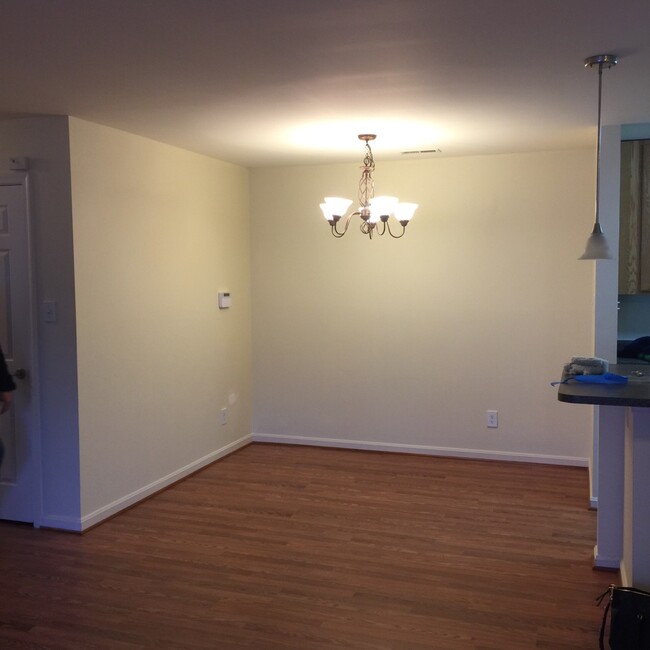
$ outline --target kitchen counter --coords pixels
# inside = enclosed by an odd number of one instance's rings
[[[650,407],[650,366],[641,364],[610,365],[609,372],[617,374],[627,376],[629,382],[625,385],[607,384],[589,384],[572,381],[558,385],[558,401],[573,403],[611,406],[636,407]]]
[[[610,365],[610,372],[628,377],[628,384],[590,384],[571,381],[558,385],[558,400],[566,403],[596,406],[596,434],[598,438],[598,453],[592,469],[596,474],[598,497],[597,542],[594,565],[600,568],[620,569],[622,585],[650,590],[650,370],[647,365],[623,365]]]

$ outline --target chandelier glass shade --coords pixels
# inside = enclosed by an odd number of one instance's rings
[[[585,67],[591,67],[598,66],[598,106],[597,129],[597,158],[596,181],[595,222],[592,232],[587,241],[585,251],[579,259],[586,260],[592,260],[611,259],[612,257],[610,253],[609,246],[600,224],[599,211],[600,176],[601,141],[601,114],[602,92],[602,75],[603,67],[609,68],[617,64],[618,60],[616,55],[608,54],[603,54],[590,57],[585,60]]]
[[[375,169],[373,154],[369,143],[377,137],[373,134],[359,134],[359,139],[365,142],[365,154],[363,159],[361,177],[359,183],[358,198],[359,206],[357,210],[347,213],[353,201],[348,199],[336,197],[325,197],[320,207],[331,228],[331,232],[334,237],[340,238],[345,235],[353,218],[360,217],[361,221],[360,228],[361,232],[371,238],[376,234],[380,236],[387,234],[394,238],[402,237],[418,205],[414,203],[399,202],[399,198],[388,196],[374,196],[374,181],[372,175]],[[401,232],[394,233],[389,221],[392,214],[401,227]]]

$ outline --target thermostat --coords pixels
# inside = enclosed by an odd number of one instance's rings
[[[220,309],[227,309],[231,307],[231,296],[230,292],[218,292],[218,305]]]

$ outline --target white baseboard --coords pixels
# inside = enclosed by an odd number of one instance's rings
[[[621,586],[626,587],[633,587],[632,581],[632,577],[628,572],[626,563],[621,559],[619,567],[621,579]]]
[[[80,518],[52,515],[43,515],[39,526],[76,532],[81,532],[116,514],[225,456],[252,442],[304,445],[415,454],[493,460],[576,466],[588,466],[588,458],[539,454],[528,454],[517,452],[498,452],[486,450],[419,445],[288,435],[281,435],[254,433],[245,436],[171,473]],[[596,561],[597,566],[610,567],[605,564],[600,564]]]
[[[423,445],[404,444],[354,440],[325,438],[305,436],[252,433],[252,442],[304,445],[402,453],[479,459],[494,460],[587,467],[589,463],[589,458],[540,454],[531,454],[516,452],[497,452],[488,450],[455,448]]]
[[[252,442],[252,436],[249,434],[155,481],[80,518],[52,516],[44,515],[40,522],[40,526],[70,531],[80,532],[91,527],[148,497],[197,471],[223,457]]]
[[[54,529],[75,532],[81,532],[81,520],[78,518],[66,516],[48,515],[43,515],[40,520],[37,527],[51,528]]]
[[[609,557],[599,554],[597,544],[594,548],[594,567],[597,568],[611,570],[618,570],[621,565],[621,557]]]

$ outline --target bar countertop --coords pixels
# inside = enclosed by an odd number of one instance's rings
[[[628,383],[624,385],[591,384],[574,382],[560,384],[558,388],[558,400],[563,402],[585,404],[615,406],[650,407],[650,368],[646,365],[611,365],[608,372],[628,376]]]

